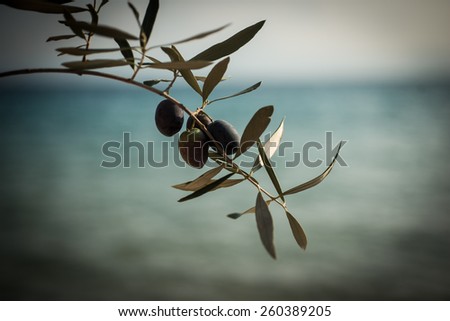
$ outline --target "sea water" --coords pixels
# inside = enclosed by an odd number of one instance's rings
[[[344,141],[340,161],[321,184],[307,191],[287,197],[288,209],[301,223],[308,237],[308,249],[302,252],[293,239],[284,211],[274,204],[270,207],[274,219],[277,260],[271,259],[262,246],[252,213],[233,221],[225,215],[254,207],[257,192],[253,186],[245,182],[232,188],[219,190],[184,203],[176,201],[187,194],[170,186],[194,179],[205,171],[176,165],[176,140],[162,136],[155,127],[153,114],[160,97],[138,89],[104,90],[6,89],[1,92],[0,125],[0,210],[0,291],[2,299],[56,300],[333,300],[450,299],[450,183],[449,179],[450,91],[448,86],[411,86],[307,87],[291,86],[267,86],[241,97],[214,103],[206,109],[214,119],[228,119],[241,133],[256,110],[264,105],[275,105],[275,111],[268,132],[273,132],[285,116],[284,156],[273,156],[276,172],[283,189],[293,187],[318,175],[324,170],[338,143]],[[113,141],[122,144],[115,151],[125,158],[124,134],[134,143],[128,146],[129,166],[101,167],[102,162],[113,160],[101,153],[105,143]],[[176,89],[172,94],[191,108],[199,107],[200,99],[187,90]],[[275,192],[263,168],[255,176],[269,191]],[[214,94],[217,98],[243,88],[227,88]],[[149,160],[164,164],[151,166]],[[138,162],[143,156],[144,166]]]

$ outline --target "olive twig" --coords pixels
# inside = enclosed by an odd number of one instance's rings
[[[168,94],[168,93],[146,85],[135,80],[111,74],[89,70],[82,70],[59,68],[36,68],[32,69],[21,69],[10,71],[0,73],[0,78],[20,75],[42,73],[56,73],[67,74],[86,75],[114,80],[132,85],[146,90],[152,92],[169,100],[178,106],[193,119],[202,131],[209,137],[216,147],[224,160],[226,165],[233,167],[236,166],[238,173],[252,184],[259,189],[273,201],[277,202],[281,206],[286,209],[285,205],[278,200],[279,197],[274,196],[260,186],[258,182],[255,181],[253,177],[244,171],[227,156],[222,146],[214,138],[203,123],[196,116],[197,113],[192,111],[176,99]]]
[[[170,90],[173,86],[178,77],[177,72],[175,69],[173,72],[173,78],[168,85],[163,91],[163,92],[167,92],[165,93],[169,94]]]

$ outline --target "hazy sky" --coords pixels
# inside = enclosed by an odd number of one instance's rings
[[[248,1],[188,0],[162,0],[152,40],[155,44],[179,39],[229,23],[233,24],[215,36],[185,45],[180,45],[179,49],[188,57],[260,20],[267,20],[266,24],[255,39],[233,56],[228,75],[234,78],[273,81],[292,79],[303,81],[338,81],[397,80],[450,78],[450,0],[313,0],[277,1],[255,0]],[[2,43],[0,70],[22,67],[57,66],[68,57],[57,57],[53,49],[60,46],[68,46],[70,42],[45,44],[47,36],[65,33],[64,28],[56,22],[60,17],[19,11],[0,5],[0,35]],[[101,14],[101,23],[110,24],[134,32],[138,29],[125,1],[112,1]],[[147,1],[134,0],[133,3],[144,13]],[[115,43],[100,41],[97,46],[112,47]],[[165,57],[155,50],[154,55],[160,58]],[[89,1],[75,1],[83,5]]]

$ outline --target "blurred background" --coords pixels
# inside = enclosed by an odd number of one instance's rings
[[[278,259],[273,262],[260,243],[253,214],[232,221],[225,215],[253,207],[257,192],[246,182],[182,204],[176,201],[186,194],[169,186],[193,179],[205,171],[175,166],[173,149],[168,150],[169,167],[139,167],[137,149],[131,150],[131,168],[102,169],[102,145],[109,141],[122,142],[124,133],[146,146],[145,160],[162,161],[163,145],[174,140],[161,136],[154,124],[154,109],[161,99],[151,93],[111,81],[70,75],[34,75],[0,79],[0,257],[0,298],[8,300],[450,300],[450,244],[449,153],[450,121],[450,1],[332,1],[182,1],[163,1],[151,39],[157,44],[178,40],[232,22],[227,29],[209,38],[178,46],[187,58],[262,19],[268,20],[254,40],[232,56],[226,80],[211,98],[233,93],[263,80],[260,90],[207,107],[212,118],[229,120],[241,133],[257,108],[273,103],[276,109],[268,131],[273,131],[286,116],[284,140],[293,144],[284,156],[274,155],[277,173],[284,190],[319,175],[326,166],[309,167],[302,162],[290,169],[285,165],[309,142],[318,142],[325,148],[309,153],[309,160],[322,159],[342,140],[347,141],[340,154],[347,166],[337,165],[325,181],[313,189],[288,197],[288,206],[304,228],[309,240],[307,251],[298,249],[283,211],[271,205],[275,228],[275,243]],[[0,72],[18,68],[55,67],[72,58],[58,57],[53,49],[77,42],[44,43],[49,36],[68,33],[57,21],[60,17],[16,10],[0,5],[0,37],[2,44]],[[105,6],[99,22],[137,33],[137,25],[126,3],[115,1]],[[181,80],[171,94],[194,109],[202,102]],[[171,76],[146,70],[139,80]],[[109,48],[116,44],[100,37],[94,45]],[[148,2],[133,1],[143,16]],[[264,170],[259,171],[257,179],[269,186]],[[116,70],[121,76],[130,76],[130,68]],[[332,132],[331,147],[326,140],[326,132]],[[154,56],[164,60],[164,55],[156,49]]]

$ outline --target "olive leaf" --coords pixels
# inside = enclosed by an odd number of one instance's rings
[[[17,9],[51,14],[61,14],[67,12],[75,13],[80,12],[87,11],[87,9],[79,7],[66,5],[61,4],[72,2],[73,1],[53,1],[31,0],[2,0],[0,3]]]
[[[258,192],[256,201],[255,210],[255,214],[258,231],[262,242],[265,248],[272,257],[272,258],[276,259],[276,255],[273,240],[273,230],[274,230],[272,217],[267,204],[264,200],[260,192]]]
[[[76,61],[63,63],[62,65],[70,69],[79,70],[96,69],[114,67],[124,66],[128,64],[128,62],[124,60],[99,59],[98,60]]]
[[[259,153],[262,159],[263,164],[278,194],[283,201],[285,201],[281,187],[269,159],[268,158],[266,154],[262,145],[261,141],[258,139],[257,144]]]
[[[172,62],[180,61],[180,58],[176,51],[171,47],[161,47],[161,50],[168,55]]]
[[[307,240],[306,235],[303,230],[303,229],[300,224],[295,218],[295,217],[286,210],[285,212],[287,216],[293,235],[298,245],[304,250],[306,249],[307,244]]]
[[[61,47],[63,48],[59,48],[55,49],[62,54],[67,54],[77,56],[82,56],[87,55],[104,53],[115,52],[120,50],[120,48],[112,48],[92,49],[88,49],[77,47]]]
[[[270,160],[275,153],[278,149],[279,148],[282,137],[284,130],[284,123],[285,119],[284,117],[279,126],[266,142],[264,144],[264,150],[267,157]],[[256,159],[252,169],[251,173],[253,173],[262,168],[262,160],[260,155]]]
[[[159,83],[163,82],[168,83],[172,82],[172,80],[166,79],[151,79],[153,80],[149,80],[143,81],[143,84],[147,86],[152,87]]]
[[[85,40],[85,36],[81,27],[77,26],[76,23],[77,22],[74,17],[69,13],[71,12],[64,12],[64,15],[65,21],[62,22],[71,29],[74,34],[81,38]]]
[[[131,10],[132,11],[135,18],[139,26],[139,27],[143,28],[142,27],[140,23],[139,17],[140,17],[139,13],[135,6],[129,1],[128,0],[128,5]]]
[[[190,194],[178,200],[178,202],[182,202],[193,199],[207,193],[208,192],[213,190],[223,182],[225,181],[233,175],[234,175],[234,173],[230,173],[217,180]]]
[[[239,49],[251,40],[262,27],[266,21],[261,21],[257,23],[242,30],[226,40],[220,43],[214,45],[198,54],[190,60],[204,60],[213,61],[229,55],[233,53]]]
[[[244,179],[227,179],[211,190],[212,191],[214,191],[221,188],[226,188],[234,186],[246,180]],[[197,190],[197,188],[195,188],[185,185],[187,183],[182,184],[179,184],[171,187],[173,187],[177,189],[187,191],[191,191],[193,192]],[[217,180],[211,179],[207,184],[212,183],[216,181]]]
[[[62,35],[58,36],[54,36],[50,37],[45,41],[47,42],[54,41],[65,40],[70,39],[76,37],[76,35]]]
[[[66,17],[66,21],[63,23],[72,29],[75,33],[74,27],[78,30],[83,30],[94,33],[98,35],[111,38],[126,39],[136,40],[137,37],[128,33],[113,27],[93,24],[81,21],[69,20]]]
[[[156,80],[148,80],[143,82],[143,84],[147,86],[152,87],[161,82],[165,80],[158,79],[154,79]]]
[[[232,214],[228,214],[227,217],[234,219],[236,219],[242,216],[244,214],[240,213],[230,213]]]
[[[209,96],[222,79],[227,69],[230,59],[229,57],[228,57],[218,63],[212,68],[204,82],[203,89],[203,101],[206,101]]]
[[[128,62],[130,66],[132,69],[133,71],[135,68],[134,57],[132,49],[129,43],[126,39],[118,38],[114,38],[114,39],[119,46],[120,48],[120,50],[123,56]]]
[[[294,187],[284,192],[283,195],[289,195],[301,192],[317,185],[325,179],[325,178],[331,171],[339,154],[339,152],[342,146],[342,141],[339,145],[337,152],[333,160],[323,173],[313,179],[309,181]]]
[[[188,69],[182,69],[184,70],[180,70],[180,72],[182,76],[195,91],[201,95],[202,95],[202,90],[201,90],[199,85],[192,72]],[[179,52],[175,46],[171,46],[171,47],[175,52],[179,58],[179,62],[180,61],[184,62],[185,61],[183,57],[180,52]]]
[[[241,138],[240,149],[236,152],[235,159],[249,149],[256,142],[266,129],[269,124],[274,110],[274,106],[266,106],[259,109],[253,116],[245,128]]]
[[[227,96],[215,99],[208,102],[208,104],[222,100],[223,100],[239,96],[250,92],[255,90],[260,87],[260,86],[262,82],[259,82],[237,93]]]
[[[142,25],[141,32],[141,34],[143,34],[146,36],[143,40],[141,36],[141,47],[144,48],[148,42],[149,39],[154,25],[159,8],[159,0],[150,0],[148,5],[146,11]]]
[[[180,70],[180,72],[182,76],[185,80],[191,87],[195,91],[199,94],[202,95],[202,91],[197,81],[192,73],[189,69],[184,69],[186,70]],[[177,47],[174,46],[170,47],[161,47],[161,48],[170,58],[172,62],[177,62],[181,61],[183,62],[185,61],[181,54],[176,48]]]
[[[210,183],[212,178],[216,176],[223,168],[223,166],[218,166],[206,172],[194,180],[185,183],[179,184],[172,186],[174,188],[187,191],[195,191],[205,186]]]
[[[203,76],[195,76],[195,79],[198,81],[203,82],[205,81],[207,77]],[[227,78],[222,78],[221,81],[225,81],[226,79]],[[209,105],[209,102],[208,103]]]
[[[225,188],[234,186],[246,180],[244,179],[228,179],[224,181],[219,185],[214,190],[221,188]]]
[[[99,19],[98,14],[96,10],[92,5],[93,4],[88,4],[87,6],[90,14],[91,16],[91,21],[93,25],[97,25]]]
[[[156,63],[161,63],[163,62],[151,56],[146,56],[148,55],[144,56],[153,62]]]
[[[191,72],[189,71],[192,69],[200,69],[205,67],[211,64],[211,62],[207,61],[177,61],[173,62],[169,62],[151,63],[145,63],[144,65],[149,67],[152,68],[162,69],[175,70],[179,70],[181,74],[185,73],[187,71]]]

